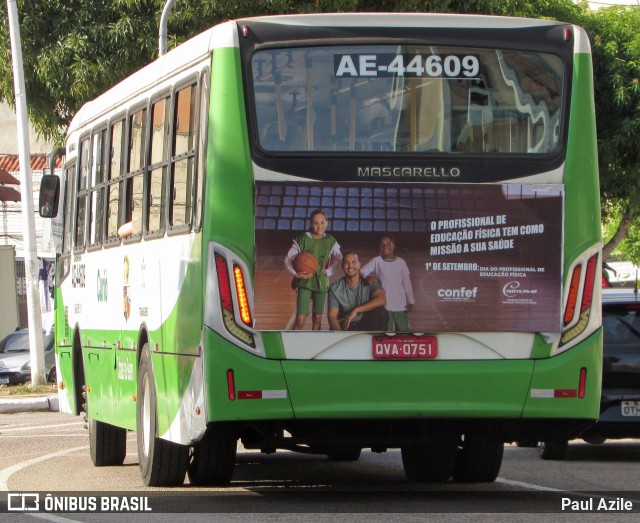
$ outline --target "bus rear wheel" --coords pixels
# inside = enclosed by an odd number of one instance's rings
[[[177,486],[183,484],[188,463],[188,456],[189,447],[161,439],[157,435],[157,400],[149,347],[146,342],[142,349],[138,373],[136,412],[137,444],[139,464],[144,484],[148,486]]]
[[[235,467],[237,442],[237,435],[231,432],[209,427],[201,441],[194,446],[191,452],[187,473],[191,484],[201,486],[223,486],[229,484]]]
[[[542,442],[540,455],[542,459],[547,460],[561,460],[565,459],[567,454],[568,448],[568,440],[560,440],[558,441],[544,441]]]
[[[406,477],[409,481],[422,482],[445,482],[451,477],[454,468],[456,455],[458,438],[458,434],[447,434],[447,435],[429,439],[423,443],[402,447],[401,451],[402,461]]]
[[[490,428],[484,429],[480,428],[465,433],[461,443],[461,447],[458,451],[452,478],[457,482],[493,482],[498,477],[502,462],[504,450],[504,442],[498,438]]]
[[[123,464],[126,456],[126,441],[127,433],[126,429],[118,427],[93,419],[89,418],[88,423],[90,447],[90,453],[92,461],[95,466],[115,466]]]

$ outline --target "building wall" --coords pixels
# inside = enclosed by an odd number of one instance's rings
[[[0,154],[17,154],[18,150],[16,120],[16,113],[7,103],[0,103]],[[38,136],[29,124],[30,154],[47,153],[51,151],[52,145]]]
[[[13,246],[0,246],[0,292],[3,304],[0,308],[0,339],[14,330],[20,325],[18,313],[18,298],[16,288],[15,253]]]

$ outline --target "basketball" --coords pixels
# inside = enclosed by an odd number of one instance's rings
[[[300,252],[295,258],[292,263],[294,270],[298,273],[302,273],[311,274],[315,273],[318,267],[318,261],[312,253],[308,252]]]

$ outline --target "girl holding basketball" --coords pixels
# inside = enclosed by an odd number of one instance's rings
[[[314,210],[310,216],[310,230],[296,237],[285,259],[285,265],[289,273],[294,276],[293,285],[297,292],[296,317],[293,327],[294,331],[303,329],[306,319],[310,312],[310,302],[313,301],[312,330],[320,330],[322,317],[326,300],[330,277],[336,268],[340,266],[342,258],[338,241],[330,234],[326,233],[329,221],[325,212],[321,210]],[[296,257],[301,253],[311,253],[317,261],[317,267],[314,271],[305,269],[301,260],[296,264]],[[307,266],[312,267],[312,263]]]

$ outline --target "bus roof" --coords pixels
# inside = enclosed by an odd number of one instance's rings
[[[240,23],[261,22],[286,25],[340,27],[417,27],[424,26],[448,28],[518,28],[548,26],[562,24],[562,22],[536,19],[499,16],[434,13],[330,13],[326,14],[310,14],[265,16],[240,19],[236,21]]]

